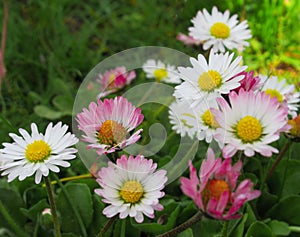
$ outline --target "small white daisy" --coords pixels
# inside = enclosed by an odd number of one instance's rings
[[[287,109],[279,105],[277,99],[272,98],[263,92],[244,91],[242,88],[238,94],[234,91],[229,94],[229,103],[223,98],[217,98],[220,110],[212,109],[216,120],[220,126],[216,131],[214,137],[219,143],[225,145],[222,151],[224,159],[231,157],[239,150],[243,151],[246,156],[250,157],[254,156],[255,152],[259,153],[264,156],[269,157],[274,153],[278,153],[277,149],[269,145],[267,145],[279,139],[280,133],[288,131],[290,127],[287,123]]]
[[[295,87],[296,86],[287,84],[287,83],[285,79],[279,80],[277,76],[272,76],[270,77],[262,75],[258,75],[263,83],[263,86],[261,90],[263,91],[271,97],[273,98],[273,97],[277,98],[278,102],[282,104],[284,107],[284,103],[287,103],[288,108],[289,112],[288,113],[294,118],[297,114],[298,109],[300,100],[300,93],[295,91]]]
[[[149,59],[144,63],[142,67],[144,72],[146,73],[146,77],[148,78],[152,78],[156,79],[157,82],[163,82],[177,84],[181,83],[180,77],[179,77],[177,69],[173,66],[171,65],[165,64],[159,60],[156,61],[152,59]]]
[[[35,183],[40,183],[42,176],[49,176],[49,171],[58,172],[61,170],[56,166],[69,167],[70,163],[66,161],[76,158],[75,153],[78,151],[74,148],[69,148],[78,142],[78,139],[72,134],[70,132],[66,133],[68,126],[59,122],[53,127],[52,123],[49,124],[46,129],[45,135],[39,133],[36,123],[31,123],[31,135],[25,130],[20,128],[19,131],[22,136],[11,133],[8,135],[15,141],[12,143],[3,143],[4,149],[0,149],[0,160],[6,161],[1,166],[2,176],[8,175],[8,183],[17,178],[21,181],[27,177],[32,176],[35,172]]]
[[[228,94],[232,90],[240,86],[240,82],[245,76],[241,74],[237,75],[245,70],[248,67],[239,65],[242,59],[241,55],[232,61],[234,54],[225,53],[215,54],[212,49],[209,56],[209,61],[207,62],[204,56],[200,54],[198,56],[198,60],[194,58],[190,58],[190,61],[193,67],[179,67],[178,69],[181,77],[184,81],[183,83],[175,87],[174,96],[180,100],[185,99],[183,100],[193,101],[192,106],[205,100],[209,101],[221,96],[221,94]]]
[[[154,211],[156,210],[161,211],[163,207],[158,200],[164,196],[164,192],[160,191],[164,188],[167,179],[165,170],[156,171],[157,165],[152,159],[148,160],[139,155],[135,157],[122,155],[115,164],[111,162],[108,162],[108,167],[103,167],[98,173],[98,177],[97,181],[101,187],[101,189],[95,189],[95,193],[104,198],[102,201],[110,205],[103,210],[103,214],[110,218],[118,214],[121,219],[128,217],[126,216],[134,217],[138,223],[142,223],[145,215],[150,218],[154,218]]]
[[[176,133],[183,137],[187,134],[192,140],[197,130],[197,122],[196,117],[197,115],[194,108],[191,108],[190,104],[186,101],[182,100],[184,101],[174,101],[169,107],[169,118],[170,122],[173,126],[172,125],[172,130],[176,131]]]
[[[218,11],[217,7],[214,6],[212,10],[211,16],[205,8],[202,12],[198,11],[197,15],[191,21],[194,26],[189,28],[189,34],[193,39],[198,40],[204,42],[203,47],[204,50],[208,50],[211,46],[216,51],[225,52],[225,47],[230,50],[235,48],[239,50],[243,50],[244,46],[249,46],[249,44],[246,40],[252,38],[251,32],[248,28],[248,24],[246,20],[239,23],[236,14],[230,17],[229,9],[223,13]]]

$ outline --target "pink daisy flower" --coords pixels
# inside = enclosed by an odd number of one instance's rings
[[[260,80],[260,77],[258,76],[254,76],[254,72],[253,71],[247,72],[244,71],[240,73],[235,76],[244,75],[244,77],[240,82],[241,86],[233,90],[237,92],[241,89],[242,88],[246,91],[255,91],[259,89],[263,86],[263,84]]]
[[[117,91],[123,88],[127,85],[129,85],[136,76],[136,75],[135,71],[133,71],[127,72],[126,68],[123,66],[119,67],[117,67],[113,69],[106,71],[103,75],[101,74],[99,75],[99,79],[96,81],[101,84],[102,88],[103,91],[98,95],[98,99],[99,99]]]
[[[127,157],[124,155],[116,161],[116,164],[109,162],[107,167],[103,167],[98,173],[98,177],[97,181],[101,188],[102,189],[95,189],[95,193],[104,198],[102,201],[110,205],[103,210],[103,214],[110,218],[118,214],[121,219],[128,217],[126,216],[134,217],[138,223],[142,223],[145,215],[150,218],[154,218],[154,210],[163,211],[163,206],[159,203],[159,199],[163,197],[165,193],[161,191],[164,187],[167,179],[165,170],[156,171],[157,165],[152,159],[148,160],[139,155],[135,157],[131,156]]]
[[[253,183],[248,179],[243,180],[237,187],[237,182],[242,165],[241,160],[232,166],[230,158],[223,161],[219,158],[215,159],[215,156],[211,148],[209,148],[207,159],[202,162],[198,178],[196,169],[191,162],[189,163],[190,169],[190,178],[181,177],[180,181],[181,183],[181,188],[184,194],[190,197],[194,201],[198,208],[208,215],[216,219],[225,220],[235,219],[241,217],[241,214],[237,213],[245,203],[260,196],[260,190],[253,190]]]
[[[113,99],[104,99],[104,101],[98,100],[98,103],[91,102],[88,109],[84,108],[82,112],[77,115],[78,128],[84,132],[83,141],[90,143],[87,147],[95,149],[99,155],[115,152],[115,150],[120,149],[137,142],[140,138],[141,129],[131,135],[128,134],[139,125],[143,122],[144,117],[141,113],[141,109],[135,107],[126,99],[122,97],[117,97]]]
[[[269,157],[274,153],[278,153],[277,149],[269,145],[267,145],[279,139],[280,133],[289,129],[289,125],[287,125],[287,116],[288,110],[279,104],[276,98],[272,98],[263,92],[254,93],[253,91],[245,91],[241,89],[238,94],[234,91],[229,94],[229,103],[223,98],[218,98],[217,101],[221,110],[212,109],[216,120],[220,126],[216,131],[214,138],[221,144],[226,144],[222,150],[224,158],[232,157],[238,150],[242,150],[246,156],[251,157],[257,152],[264,156]]]

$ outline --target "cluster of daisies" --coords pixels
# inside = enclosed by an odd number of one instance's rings
[[[206,10],[200,11],[192,21],[194,26],[189,29],[189,37],[181,34],[178,38],[188,44],[202,44],[205,50],[211,48],[208,60],[200,53],[197,58],[190,58],[191,67],[176,67],[157,60],[150,59],[144,63],[142,67],[147,78],[153,78],[158,82],[178,84],[174,91],[174,101],[169,108],[169,118],[173,128],[178,134],[209,143],[215,140],[222,150],[222,157],[216,158],[214,152],[209,148],[207,158],[203,160],[198,176],[194,166],[189,162],[190,178],[180,178],[182,192],[193,200],[200,210],[217,219],[227,220],[241,217],[238,212],[244,203],[258,197],[261,192],[253,189],[253,183],[248,179],[238,182],[242,167],[242,160],[232,164],[231,158],[239,151],[249,158],[257,154],[267,157],[279,152],[271,143],[278,140],[281,132],[288,132],[292,135],[297,134],[300,126],[298,112],[300,94],[295,91],[295,87],[274,76],[267,77],[262,75],[254,76],[253,72],[246,72],[247,66],[241,65],[242,60],[241,56],[235,58],[234,53],[228,53],[225,49],[242,48],[248,44],[245,40],[250,38],[251,34],[246,21],[239,24],[236,15],[229,17],[229,10],[222,14],[214,6],[211,16]],[[141,155],[133,156],[122,155],[116,158],[117,152],[141,139],[142,128],[138,128],[145,118],[140,109],[136,107],[125,98],[119,96],[109,99],[103,97],[121,90],[137,77],[134,71],[128,72],[124,66],[109,70],[98,76],[97,81],[103,89],[94,103],[94,100],[76,116],[78,128],[82,133],[82,141],[87,143],[86,149],[93,149],[98,156],[107,155],[110,159],[106,167],[102,167],[95,176],[99,186],[95,191],[108,206],[102,212],[109,218],[117,215],[121,218],[132,217],[139,223],[144,222],[144,216],[154,219],[154,212],[164,209],[159,201],[164,195],[163,190],[167,181],[167,171],[158,168],[157,164]],[[21,181],[35,174],[35,183],[40,183],[43,176],[48,176],[50,171],[59,172],[59,166],[67,167],[71,164],[67,161],[75,158],[76,149],[71,147],[79,141],[74,135],[67,131],[68,127],[60,122],[55,125],[49,124],[44,134],[39,132],[35,123],[31,124],[31,135],[23,129],[18,129],[21,136],[9,133],[13,143],[3,143],[4,148],[0,150],[0,169],[3,175],[8,175],[9,182],[17,178]]]

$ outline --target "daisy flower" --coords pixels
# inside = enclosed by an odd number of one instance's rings
[[[213,100],[208,102],[205,101],[200,104],[196,108],[198,116],[197,117],[198,129],[197,134],[197,138],[200,140],[204,140],[204,138],[207,143],[210,143],[212,140],[217,128],[219,127],[219,125],[216,120],[214,115],[211,110],[213,109],[211,108],[218,109],[218,105],[216,101],[214,100]]]
[[[272,98],[263,92],[254,93],[252,90],[247,92],[241,89],[238,94],[234,91],[229,94],[229,102],[228,104],[224,98],[217,98],[221,110],[211,109],[215,116],[216,120],[220,126],[216,131],[214,138],[220,143],[225,145],[222,151],[224,158],[232,157],[238,150],[242,150],[246,156],[251,157],[257,152],[264,156],[269,157],[274,153],[278,153],[278,150],[268,144],[273,142],[279,139],[279,133],[286,131],[290,128],[287,124],[287,109],[280,106],[276,98]]]
[[[204,42],[203,47],[204,50],[208,50],[211,46],[216,51],[225,52],[225,48],[230,50],[234,49],[243,50],[244,46],[249,46],[249,44],[246,40],[251,38],[251,32],[248,28],[248,24],[247,21],[242,21],[240,24],[235,13],[231,18],[229,10],[227,10],[223,13],[218,11],[217,7],[213,6],[211,16],[205,8],[203,11],[198,11],[197,15],[190,21],[193,23],[193,27],[189,27],[189,35],[195,39]]]
[[[176,37],[177,40],[182,42],[186,45],[199,45],[201,42],[202,41],[196,40],[191,36],[186,35],[182,33],[178,33],[178,35]]]
[[[88,109],[84,108],[82,112],[77,115],[78,128],[84,132],[83,141],[91,144],[86,147],[96,149],[96,152],[100,155],[114,152],[118,149],[122,149],[127,146],[137,142],[140,138],[141,129],[131,135],[128,134],[139,125],[143,122],[144,117],[141,113],[141,109],[135,107],[126,99],[120,96],[113,99],[104,99],[104,101],[98,100],[98,103],[91,102]]]
[[[239,74],[237,75],[244,75],[244,77],[240,82],[241,86],[233,90],[237,92],[242,88],[246,91],[251,91],[249,90],[256,91],[262,87],[263,85],[264,84],[260,81],[260,77],[258,76],[254,76],[254,72],[252,71],[248,72],[242,72]]]
[[[215,54],[212,49],[209,56],[209,61],[207,62],[204,56],[200,54],[198,55],[198,59],[190,58],[190,61],[193,67],[179,67],[178,69],[181,77],[184,81],[183,83],[175,87],[174,96],[180,100],[182,99],[189,100],[193,101],[192,106],[200,102],[204,99],[208,100],[212,100],[218,97],[222,94],[228,94],[232,90],[240,86],[240,82],[244,77],[244,75],[237,75],[245,70],[248,66],[241,66],[239,65],[242,59],[241,55],[232,61],[234,53],[230,54],[230,56],[228,52],[225,53]]]
[[[245,203],[260,196],[260,190],[253,190],[253,183],[248,179],[243,180],[238,186],[237,181],[239,177],[242,166],[242,162],[240,161],[231,166],[231,158],[227,159],[223,161],[219,158],[215,159],[215,156],[211,148],[209,148],[207,158],[202,163],[198,177],[196,169],[191,162],[189,163],[190,171],[190,178],[180,177],[181,188],[183,193],[191,198],[202,212],[216,219],[223,220],[229,220],[241,217],[241,214],[237,213]]]
[[[288,85],[285,79],[279,80],[277,76],[273,76],[269,77],[263,75],[259,75],[259,76],[264,84],[262,88],[262,92],[263,91],[271,97],[277,98],[278,102],[285,106],[285,103],[287,103],[289,114],[293,116],[294,118],[297,114],[298,109],[300,100],[300,94],[299,92],[295,92],[295,86],[293,85]]]
[[[150,218],[154,218],[154,210],[162,211],[163,207],[158,200],[164,196],[164,192],[160,191],[164,188],[167,179],[165,170],[156,171],[157,165],[152,159],[148,160],[139,155],[135,157],[122,155],[117,161],[116,164],[109,162],[107,167],[103,167],[98,173],[98,179],[96,180],[101,187],[101,189],[95,189],[95,193],[102,197],[104,203],[111,204],[103,210],[103,214],[110,218],[118,214],[121,219],[128,217],[126,216],[134,217],[138,223],[142,223],[145,215]]]
[[[177,84],[181,83],[181,81],[179,77],[178,72],[175,67],[171,65],[165,64],[159,60],[156,61],[152,59],[148,59],[143,65],[142,68],[145,73],[147,78],[155,78],[157,82],[163,82]]]
[[[103,87],[101,87],[103,91],[98,95],[98,99],[99,99],[117,91],[123,88],[127,85],[129,85],[136,76],[135,71],[127,72],[126,68],[123,66],[119,67],[117,67],[113,69],[106,71],[103,75],[101,74],[99,75],[99,79],[95,80]]]
[[[40,183],[42,176],[49,176],[49,171],[58,172],[61,170],[57,166],[69,167],[70,163],[66,161],[75,158],[76,149],[70,147],[77,143],[78,139],[72,134],[70,132],[66,133],[68,127],[60,122],[53,126],[51,122],[46,129],[45,135],[39,133],[36,123],[31,123],[31,135],[25,130],[21,128],[18,130],[21,136],[11,133],[8,135],[15,141],[12,143],[3,143],[4,148],[0,150],[0,160],[6,161],[1,166],[2,176],[8,175],[8,183],[17,178],[21,181],[35,174],[35,182],[36,184]]]
[[[170,122],[172,125],[172,130],[176,131],[176,133],[183,137],[187,135],[192,139],[193,139],[196,132],[198,130],[197,125],[197,121],[196,116],[195,109],[190,107],[190,104],[186,101],[174,101],[169,107],[169,118]]]

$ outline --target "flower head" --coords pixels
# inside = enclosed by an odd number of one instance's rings
[[[8,175],[8,183],[17,178],[21,181],[26,178],[35,174],[35,183],[40,183],[42,176],[49,176],[49,171],[58,172],[61,170],[57,166],[69,167],[70,163],[66,161],[76,158],[75,153],[78,151],[74,148],[69,148],[78,142],[78,140],[72,133],[66,133],[68,127],[60,122],[53,126],[51,122],[46,129],[45,135],[39,133],[36,123],[31,123],[31,136],[25,129],[19,129],[21,136],[11,133],[8,135],[15,141],[12,143],[3,143],[4,149],[0,149],[0,159],[5,161],[0,168],[2,175]]]
[[[145,73],[147,78],[155,78],[157,82],[163,82],[177,84],[181,83],[181,81],[179,77],[178,72],[175,67],[171,65],[165,64],[159,60],[156,61],[152,59],[149,59],[144,63],[142,67]]]
[[[217,7],[213,6],[212,12],[211,16],[205,8],[203,11],[198,11],[197,15],[191,21],[194,26],[189,28],[189,35],[195,39],[204,42],[203,49],[206,50],[212,47],[216,51],[225,52],[225,48],[231,50],[235,48],[241,51],[244,47],[250,45],[246,40],[251,38],[251,33],[248,27],[247,21],[238,22],[236,14],[231,17],[229,17],[230,12],[228,10],[223,13],[218,11]]]
[[[294,117],[297,115],[300,99],[300,93],[295,91],[295,86],[293,85],[289,85],[287,84],[285,79],[279,80],[277,76],[273,76],[269,77],[261,75],[259,75],[259,76],[264,84],[262,88],[262,90],[272,98],[276,98],[281,105],[282,106],[287,106],[288,108],[288,113]]]
[[[288,123],[291,127],[289,131],[287,131],[287,133],[288,137],[289,137],[296,141],[300,141],[300,115],[299,115],[295,117],[294,118],[289,120]]]
[[[145,159],[144,157],[139,155],[135,157],[131,156],[127,157],[124,155],[116,161],[116,164],[109,162],[107,167],[103,167],[98,173],[98,177],[97,181],[101,187],[101,189],[95,189],[95,193],[102,197],[104,203],[111,204],[103,210],[103,214],[110,218],[118,214],[121,219],[128,217],[126,216],[134,217],[137,222],[140,223],[144,220],[143,214],[154,219],[154,211],[157,210],[159,211],[163,209],[163,205],[159,204],[159,199],[164,196],[164,192],[160,191],[163,189],[167,179],[165,170],[156,171],[157,164],[150,160]]]
[[[246,91],[255,91],[259,89],[260,89],[263,84],[264,83],[260,82],[260,77],[258,76],[254,76],[254,71],[246,72],[245,71],[238,74],[239,75],[244,75],[244,77],[240,82],[241,86],[233,90],[237,92],[242,88]]]
[[[257,198],[260,194],[260,190],[253,190],[253,183],[248,179],[243,180],[238,186],[237,182],[242,165],[241,160],[232,166],[230,158],[223,161],[219,158],[215,159],[213,151],[209,147],[207,159],[203,160],[198,177],[196,169],[191,162],[189,163],[190,169],[190,178],[181,177],[180,181],[183,193],[193,199],[198,208],[211,217],[222,220],[228,220],[238,218],[242,215],[237,213],[242,206],[248,201]]]
[[[101,84],[103,92],[101,92],[98,96],[99,99],[117,91],[123,88],[127,85],[129,85],[136,76],[135,71],[133,71],[127,72],[126,68],[124,66],[120,67],[117,67],[113,69],[106,71],[103,75],[101,74],[99,75],[99,79],[97,79],[97,82]]]
[[[122,97],[117,97],[113,99],[104,99],[104,101],[98,100],[97,105],[95,102],[91,102],[88,109],[84,108],[82,113],[77,114],[78,128],[84,132],[83,141],[90,143],[87,147],[96,149],[97,153],[100,155],[113,152],[117,149],[122,149],[127,146],[136,142],[140,139],[140,135],[139,135],[142,129],[140,129],[129,137],[129,132],[130,132],[143,122],[144,117],[141,113],[141,109],[135,107],[126,99]]]
[[[215,54],[212,49],[209,56],[209,61],[207,62],[204,56],[200,54],[198,56],[198,60],[194,58],[190,58],[190,61],[193,67],[179,67],[178,69],[181,77],[184,81],[183,83],[175,87],[174,96],[179,99],[182,99],[194,101],[192,105],[193,106],[198,103],[205,99],[209,101],[221,96],[221,94],[228,94],[232,90],[240,86],[240,82],[244,77],[244,75],[237,75],[245,70],[248,66],[240,66],[239,64],[242,58],[239,56],[233,61],[232,61],[234,54],[225,53]]]
[[[264,156],[268,157],[272,155],[272,152],[278,153],[278,150],[268,144],[273,142],[279,139],[279,132],[286,131],[290,128],[287,124],[287,110],[279,106],[277,99],[272,98],[263,92],[254,93],[252,90],[247,92],[241,89],[238,94],[234,91],[229,94],[229,102],[228,104],[224,98],[217,99],[221,110],[212,109],[217,121],[220,126],[217,130],[214,138],[220,143],[225,144],[223,151],[223,157],[228,158],[233,156],[238,150],[242,150],[246,156],[251,157],[257,152]]]

